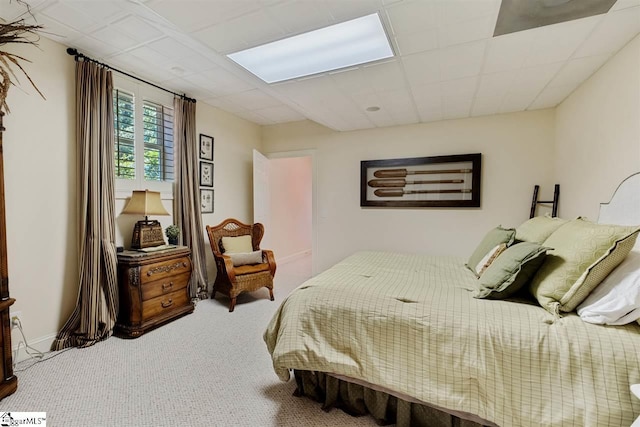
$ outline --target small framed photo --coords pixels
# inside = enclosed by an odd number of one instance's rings
[[[201,201],[201,213],[214,213],[214,190],[204,189],[200,189]]]
[[[214,138],[208,135],[200,134],[200,143],[199,141],[200,157],[201,159],[213,161],[214,159]]]
[[[200,164],[200,186],[207,187],[214,187],[214,165],[213,163],[201,161]]]

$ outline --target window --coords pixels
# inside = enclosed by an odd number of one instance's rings
[[[116,191],[123,197],[129,197],[132,190],[148,189],[162,192],[164,197],[171,197],[173,192],[174,168],[173,122],[172,97],[153,89],[148,86],[114,78],[113,102],[115,143],[114,157],[115,163]]]

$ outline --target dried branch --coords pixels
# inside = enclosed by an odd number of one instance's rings
[[[10,112],[6,99],[10,86],[19,84],[18,79],[13,67],[17,67],[42,98],[46,99],[22,66],[19,61],[27,62],[31,62],[23,57],[0,49],[0,109],[4,109],[7,113]],[[39,41],[39,36],[36,32],[44,27],[37,25],[26,24],[25,19],[19,19],[12,22],[5,22],[3,19],[0,23],[0,46],[13,43],[26,44],[37,46]],[[29,14],[31,13],[27,4],[19,0],[18,3],[25,5]]]

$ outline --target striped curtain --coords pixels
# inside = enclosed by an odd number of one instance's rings
[[[51,350],[60,350],[67,347],[85,347],[110,337],[115,324],[118,312],[117,262],[115,244],[114,140],[112,92],[113,87],[111,72],[100,66],[90,62],[78,61],[76,65],[77,165],[78,174],[77,181],[79,240],[79,292],[77,304],[72,314],[52,344]]]
[[[182,229],[181,237],[182,243],[191,249],[193,270],[190,286],[190,294],[192,298],[208,299],[208,284],[205,253],[204,229],[202,223],[199,188],[199,182],[198,153],[196,135],[196,103],[179,97],[174,97],[174,142],[176,149],[176,191],[174,203],[175,221]]]

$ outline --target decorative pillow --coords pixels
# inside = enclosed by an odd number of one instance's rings
[[[479,279],[479,289],[474,297],[478,298],[499,299],[508,298],[522,288],[536,272],[544,260],[548,248],[532,242],[521,242],[513,245],[508,248],[497,257],[486,269]]]
[[[490,250],[474,269],[477,275],[481,276],[483,273],[489,266],[507,247],[506,243],[501,243]]]
[[[635,244],[640,228],[636,227],[597,224],[581,218],[569,222],[556,230],[549,238],[545,240],[544,245],[553,248],[532,280],[530,287],[531,292],[536,298],[541,306],[553,314],[559,315],[560,311],[570,312],[574,310],[588,295],[628,254]]]
[[[262,263],[262,250],[257,250],[259,251],[254,251],[246,253],[228,253],[229,257],[230,256],[234,266],[238,266],[252,264],[257,264]]]
[[[252,239],[250,235],[241,235],[243,236],[231,237],[222,237],[223,252],[227,254],[232,253],[247,253],[253,251],[252,243]]]
[[[520,241],[533,242],[543,244],[548,237],[561,226],[569,222],[569,220],[549,216],[548,215],[531,218],[516,228],[516,240]]]
[[[476,268],[480,262],[492,249],[501,244],[504,243],[508,246],[513,243],[515,236],[515,229],[505,229],[499,226],[489,231],[472,254],[467,262],[466,267],[472,271],[477,277],[478,275]]]
[[[578,315],[586,322],[598,324],[619,325],[630,323],[640,318],[640,252],[632,251],[619,266],[614,269],[589,295],[577,308]]]

